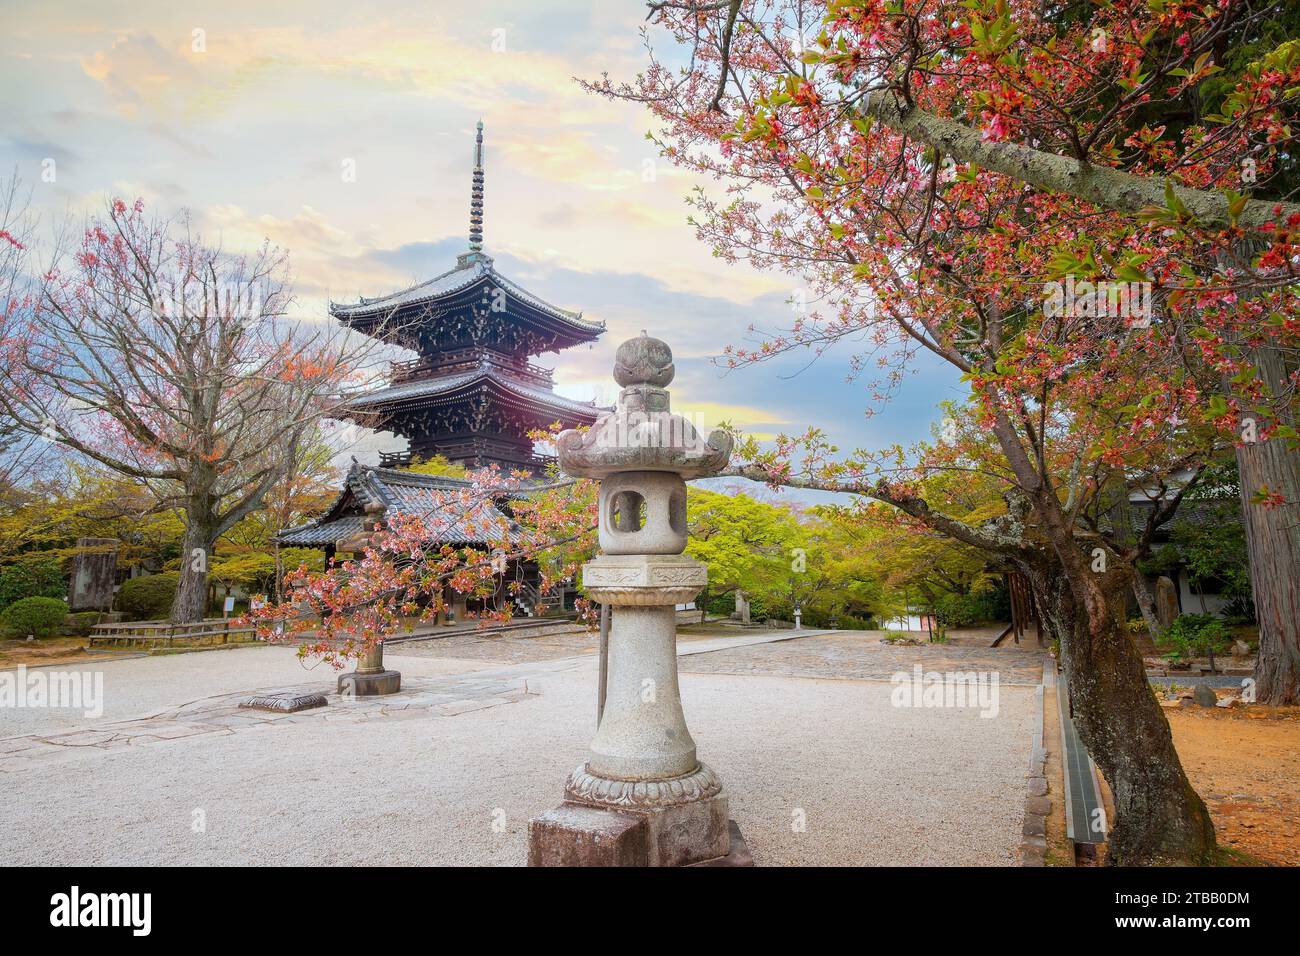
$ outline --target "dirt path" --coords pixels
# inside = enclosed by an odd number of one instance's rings
[[[22,665],[33,667],[73,663],[82,663],[138,656],[138,652],[127,651],[119,652],[109,652],[97,651],[93,654],[88,653],[86,647],[88,639],[84,637],[56,637],[29,641],[18,639],[0,640],[0,668],[16,667]]]
[[[1166,708],[1176,746],[1190,781],[1209,806],[1222,847],[1243,851],[1264,863],[1279,865],[1300,865],[1300,708],[1253,708],[1241,709]]]

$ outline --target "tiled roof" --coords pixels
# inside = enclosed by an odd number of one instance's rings
[[[563,397],[548,389],[531,386],[505,374],[484,363],[477,368],[457,375],[416,380],[405,382],[360,395],[349,402],[349,408],[360,410],[397,401],[419,398],[428,398],[450,393],[482,379],[489,380],[519,397],[549,407],[567,410],[576,414],[592,416],[603,410],[592,402],[583,402]]]
[[[468,287],[489,273],[483,262],[475,262],[463,267],[459,266],[431,279],[400,291],[376,298],[362,298],[355,304],[330,303],[330,313],[338,317],[346,317],[367,314],[408,304],[439,298],[456,292]]]
[[[362,509],[371,504],[382,505],[386,519],[398,515],[415,515],[431,519],[434,531],[429,544],[458,546],[484,543],[485,538],[519,540],[521,532],[516,523],[490,500],[481,499],[459,500],[458,493],[474,488],[473,482],[463,479],[428,475],[363,465],[354,462],[348,473],[343,490],[325,514],[311,522],[281,532],[278,536],[280,543],[293,546],[322,547],[352,537],[364,529],[366,518],[362,515],[340,513],[351,498]]]
[[[321,523],[315,521],[290,529],[286,529],[277,536],[281,544],[300,547],[323,547],[354,536],[363,530],[365,518],[358,516],[345,516],[332,521]]]
[[[338,304],[331,302],[329,308],[332,315],[342,319],[369,316],[403,306],[436,300],[459,292],[484,278],[489,278],[509,295],[527,303],[542,312],[590,334],[597,334],[605,329],[605,323],[583,319],[581,313],[563,309],[548,303],[497,272],[490,257],[482,256],[422,283],[388,295],[371,299],[363,298],[356,304]]]
[[[1179,503],[1177,510],[1171,519],[1163,525],[1158,534],[1167,534],[1175,524],[1182,523],[1198,525],[1208,525],[1222,523],[1227,516],[1241,521],[1241,507],[1239,498],[1226,498],[1224,499],[1185,499]],[[1131,519],[1134,530],[1139,532],[1145,529],[1148,516],[1157,503],[1149,500],[1131,501]]]

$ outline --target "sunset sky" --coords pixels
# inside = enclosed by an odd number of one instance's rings
[[[710,361],[728,343],[745,342],[747,325],[778,329],[790,321],[793,278],[724,264],[694,237],[684,200],[695,180],[659,159],[645,136],[652,119],[636,105],[610,103],[582,92],[573,77],[631,78],[647,63],[640,36],[645,6],[632,0],[517,2],[338,3],[331,0],[181,4],[107,0],[92,4],[0,0],[4,25],[0,35],[0,173],[15,170],[30,187],[46,233],[68,214],[79,222],[112,195],[134,198],[165,214],[187,209],[206,237],[229,248],[253,248],[267,238],[290,251],[298,312],[324,321],[327,301],[380,295],[446,271],[466,247],[473,128],[480,117],[486,126],[485,246],[505,274],[549,301],[606,321],[609,330],[598,345],[543,358],[566,395],[612,401],[611,362],[617,343],[645,328],[669,342],[677,358],[676,407],[766,435],[819,423],[843,446],[873,447],[927,436],[940,400],[960,395],[954,376],[924,361],[881,415],[867,419],[868,386],[847,380],[851,346],[844,344],[809,367],[806,355],[725,374]]]

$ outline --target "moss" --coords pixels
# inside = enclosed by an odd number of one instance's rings
[[[1253,867],[1268,866],[1265,862],[1241,850],[1228,847],[1218,846],[1209,865],[1223,867]]]

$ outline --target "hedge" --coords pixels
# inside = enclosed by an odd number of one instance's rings
[[[30,597],[63,598],[67,592],[60,558],[47,553],[35,552],[18,556],[16,560],[0,568],[0,610],[16,601]]]
[[[12,636],[21,637],[32,635],[38,637],[48,637],[54,635],[61,628],[69,612],[68,605],[62,599],[49,597],[28,597],[16,601],[0,612],[0,621]]]
[[[117,607],[126,613],[134,620],[149,620],[164,619],[170,615],[175,592],[179,579],[179,574],[175,572],[164,572],[153,575],[146,575],[129,579],[120,586],[117,598]]]

